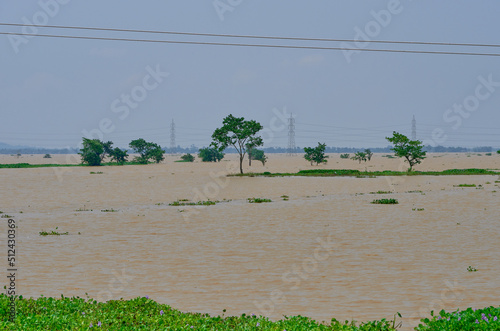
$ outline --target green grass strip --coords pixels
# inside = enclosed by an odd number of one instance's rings
[[[320,169],[302,170],[296,173],[272,173],[268,172],[260,173],[252,173],[229,175],[230,176],[240,176],[253,177],[257,176],[272,177],[297,176],[328,177],[345,177],[372,178],[382,176],[439,176],[462,175],[500,175],[500,172],[487,169],[480,169],[473,168],[469,169],[452,169],[441,171],[413,171],[409,172],[391,171],[363,171],[347,169]]]

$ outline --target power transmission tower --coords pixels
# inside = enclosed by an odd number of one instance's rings
[[[290,114],[290,118],[288,120],[288,144],[287,155],[290,156],[296,155],[295,136],[295,119],[294,119],[292,114]]]
[[[413,116],[412,125],[412,140],[416,140],[417,138],[416,127],[416,123],[415,116]]]
[[[175,124],[173,118],[170,127],[170,153],[173,154],[176,152],[176,141]]]

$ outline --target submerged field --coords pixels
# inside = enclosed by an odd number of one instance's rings
[[[404,327],[414,326],[432,310],[498,306],[500,294],[499,217],[500,178],[496,175],[454,176],[394,176],[371,178],[339,177],[225,177],[237,171],[236,157],[230,154],[228,160],[217,163],[174,163],[179,157],[169,156],[162,164],[145,166],[0,169],[0,178],[3,188],[0,211],[14,217],[18,225],[18,293],[24,296],[89,296],[99,301],[146,296],[179,310],[219,315],[226,308],[226,315],[256,314],[275,319],[301,314],[320,321],[392,319],[397,311],[403,315]],[[271,155],[265,167],[257,162],[244,170],[256,172],[289,173],[312,169],[356,169],[362,171],[405,171],[400,161],[376,154],[370,162],[359,164],[332,154],[327,165],[313,166],[299,156]],[[500,170],[500,155],[431,154],[414,170],[427,171],[473,168]],[[39,156],[2,156],[0,163],[66,163],[65,155],[46,160]],[[396,199],[398,204],[373,204],[373,200]],[[69,234],[40,236],[41,231],[49,232],[56,231]],[[208,200],[218,202],[193,205]],[[478,271],[467,271],[469,265]]]

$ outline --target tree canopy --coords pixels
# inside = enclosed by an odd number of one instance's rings
[[[232,146],[236,149],[239,155],[240,167],[240,173],[243,173],[243,162],[245,155],[247,152],[247,144],[250,144],[255,147],[263,145],[263,141],[261,137],[256,135],[264,127],[259,123],[253,120],[246,121],[243,117],[235,117],[231,114],[223,119],[223,126],[215,130],[212,136],[212,141],[211,145],[220,152],[223,152],[227,147]]]
[[[203,148],[199,149],[198,157],[202,158],[202,162],[220,162],[224,157],[224,153],[221,152],[215,148],[211,147],[205,147],[207,148]]]
[[[87,164],[90,166],[100,166],[105,156],[105,151],[103,146],[103,142],[98,139],[90,139],[83,137],[83,146],[79,154],[81,157],[83,164]]]
[[[327,160],[325,160],[329,157],[325,155],[326,144],[324,143],[322,144],[318,142],[318,146],[313,148],[314,147],[305,147],[304,150],[305,153],[304,158],[312,163],[310,164],[312,165],[314,161],[317,165],[321,163],[327,163]]]
[[[149,160],[153,160],[154,162],[159,163],[164,160],[164,151],[161,146],[155,143],[150,142],[146,142],[143,138],[141,138],[134,140],[128,146],[133,149],[135,153],[140,154],[139,156],[134,159],[141,164],[148,164]]]
[[[407,160],[404,160],[409,163],[410,167],[408,171],[412,171],[413,166],[421,163],[426,156],[426,152],[422,150],[424,147],[422,142],[417,140],[411,140],[406,136],[395,131],[393,133],[393,137],[385,137],[388,141],[394,144],[394,148],[390,148],[395,152],[395,156],[399,157],[403,157]]]

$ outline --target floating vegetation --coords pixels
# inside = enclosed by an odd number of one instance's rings
[[[249,203],[265,203],[272,202],[272,200],[271,199],[259,198],[249,198],[247,199]]]
[[[41,230],[39,233],[40,236],[44,236],[55,235],[53,236],[67,235],[70,233],[68,232],[61,233],[55,230],[58,230],[58,228],[57,226],[56,229],[49,232]]]
[[[471,266],[468,266],[467,271],[470,272],[477,272],[477,269]]]
[[[396,199],[377,199],[370,202],[373,204],[399,204],[398,200]]]
[[[370,194],[391,194],[394,192],[388,191],[380,191],[380,190],[376,192],[370,192]]]
[[[212,200],[193,202],[187,202],[190,200],[178,200],[168,204],[170,205],[168,206],[199,206],[204,205],[202,206],[216,205],[214,204],[221,202],[219,201],[210,201]]]
[[[106,209],[100,211],[102,212],[117,212],[120,210],[116,210],[112,208],[110,209]]]
[[[424,208],[412,208],[413,211],[423,211],[426,209]]]
[[[454,185],[454,187],[476,187],[476,184],[460,184],[458,185]]]
[[[90,174],[102,174],[104,173],[100,171],[98,172],[90,172]]]

